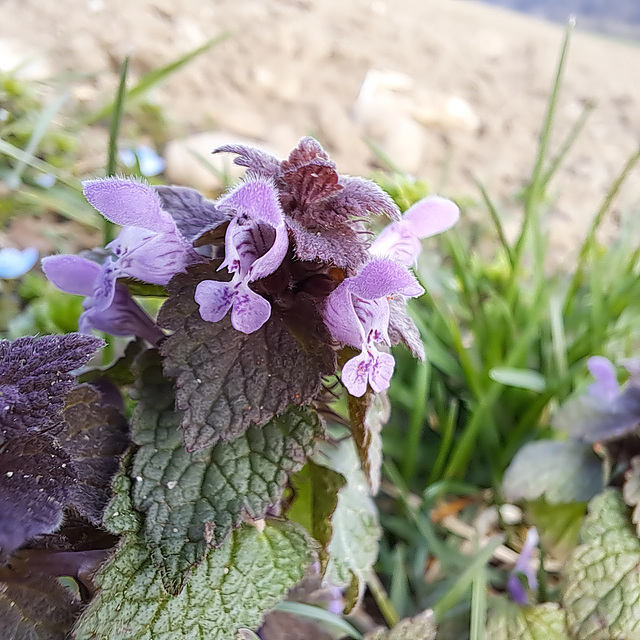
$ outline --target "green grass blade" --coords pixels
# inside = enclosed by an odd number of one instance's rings
[[[25,153],[33,157],[42,139],[46,133],[53,119],[69,97],[70,93],[65,91],[56,96],[49,106],[43,109],[38,118],[34,126],[29,140],[24,149]],[[6,180],[7,184],[10,189],[14,190],[18,188],[20,184],[22,174],[28,165],[27,158],[22,158],[16,165]]]
[[[428,361],[418,363],[414,386],[413,387],[413,404],[410,415],[409,426],[406,444],[406,451],[403,462],[402,472],[406,482],[410,483],[414,476],[421,451],[420,446],[423,426],[426,419],[426,410],[431,371],[431,367]]]
[[[78,191],[82,191],[81,183],[78,179],[66,172],[60,170],[47,162],[43,161],[21,149],[4,140],[0,139],[0,153],[12,158],[20,162],[24,162],[28,165],[46,174],[50,174],[55,176],[57,180],[69,186]]]
[[[333,629],[355,640],[362,640],[363,636],[350,623],[338,616],[324,609],[312,605],[290,601],[285,601],[275,605],[274,610],[312,619],[327,625]]]
[[[489,196],[484,186],[480,181],[476,180],[476,184],[480,192],[485,205],[489,212],[501,244],[511,267],[513,269],[515,263],[511,248],[504,232],[498,211]]]
[[[454,439],[456,419],[458,410],[458,400],[452,399],[446,419],[442,425],[442,433],[437,455],[436,459],[429,474],[428,484],[430,485],[441,478],[442,471],[450,451]]]
[[[133,104],[140,99],[151,89],[172,74],[228,37],[229,33],[225,32],[209,40],[199,47],[170,63],[158,69],[155,69],[142,76],[139,82],[132,87],[127,93],[126,98],[128,104]],[[113,112],[115,103],[111,102],[85,117],[83,124],[88,125],[107,117]]]
[[[484,565],[475,575],[472,582],[471,607],[470,640],[485,640],[485,634],[487,615],[487,572]]]
[[[457,604],[467,590],[471,587],[479,572],[483,571],[496,549],[503,541],[503,536],[493,536],[469,563],[467,569],[457,578],[452,586],[445,595],[440,598],[433,608],[435,617],[437,623],[441,621],[445,613]]]

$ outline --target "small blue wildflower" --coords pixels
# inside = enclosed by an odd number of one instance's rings
[[[515,602],[523,606],[528,604],[528,597],[521,581],[520,574],[526,578],[529,589],[536,590],[538,586],[536,571],[533,566],[533,554],[539,543],[539,536],[536,527],[532,526],[527,533],[526,539],[521,552],[509,577],[507,586],[510,597]]]
[[[0,250],[0,278],[7,279],[12,279],[20,277],[30,270],[35,264],[38,258],[38,251],[34,248],[28,248],[21,250],[15,248],[9,247]]]
[[[53,186],[56,182],[56,177],[52,174],[47,173],[41,174],[37,177],[36,176],[35,182],[39,185],[44,188],[49,188]]]
[[[139,145],[133,149],[129,148],[121,149],[118,155],[121,161],[126,167],[131,168],[135,166],[137,162],[140,171],[143,176],[150,177],[160,174],[165,168],[165,160],[160,156],[150,147],[143,145]]]

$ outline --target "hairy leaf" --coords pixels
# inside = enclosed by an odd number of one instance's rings
[[[565,614],[557,603],[547,603],[535,606],[523,607],[510,603],[504,603],[491,617],[487,626],[486,637],[492,640],[569,640],[565,622]]]
[[[91,385],[82,385],[69,392],[63,415],[66,424],[64,429],[58,437],[59,444],[70,456],[78,481],[71,501],[81,514],[96,526],[102,522],[102,514],[111,494],[110,489],[111,480],[118,468],[120,455],[124,453],[129,444],[127,422],[123,415],[111,406],[103,405],[101,393]]]
[[[175,412],[171,385],[162,378],[160,358],[149,351],[145,362],[140,362],[143,385],[140,392],[140,401],[133,418],[133,439],[141,447],[135,456],[132,473],[136,481],[132,494],[135,508],[145,514],[144,537],[151,548],[154,561],[160,566],[168,589],[174,593],[179,591],[188,571],[202,559],[208,546],[218,546],[224,542],[233,528],[239,527],[245,517],[260,519],[278,504],[291,473],[299,469],[314,449],[316,440],[324,435],[324,428],[316,413],[310,409],[292,406],[261,427],[252,425],[242,436],[190,453],[183,446],[179,428],[181,413]]]
[[[258,330],[248,335],[233,329],[229,316],[216,323],[203,321],[193,297],[194,290],[202,273],[192,269],[191,274],[178,274],[169,285],[171,296],[161,309],[160,323],[176,332],[162,345],[165,374],[177,380],[177,407],[185,412],[182,421],[186,446],[191,451],[233,439],[243,433],[251,423],[263,425],[290,404],[305,405],[320,391],[322,377],[335,371],[334,355],[322,335],[292,333],[284,315],[273,309],[271,318]]]
[[[568,401],[556,414],[553,421],[554,427],[567,433],[572,437],[591,443],[618,439],[630,433],[637,431],[640,424],[640,388],[636,386],[629,386],[611,402],[604,402],[596,396],[588,393]]]
[[[561,441],[542,440],[525,444],[518,452],[507,469],[503,478],[502,489],[506,498],[511,501],[532,500],[543,497],[551,504],[575,502],[587,502],[603,488],[602,461],[594,452],[590,445],[575,440]]]
[[[589,511],[582,529],[583,544],[577,547],[565,566],[564,573],[565,586],[562,601],[571,638],[575,640],[609,640],[613,638],[631,638],[640,637],[640,574],[637,569],[640,564],[640,541],[630,519],[629,508],[625,505],[620,492],[614,489],[608,489],[594,498],[589,505]]]
[[[381,429],[387,422],[390,416],[391,407],[386,392],[375,394],[368,391],[361,397],[357,398],[349,394],[347,398],[351,429],[363,470],[370,486],[372,495],[376,495],[379,489],[382,460],[382,446]]]
[[[436,628],[434,622],[433,610],[427,610],[422,613],[410,619],[402,620],[390,630],[380,630],[374,631],[366,635],[364,640],[435,640],[436,636]],[[488,636],[493,640],[494,636]]]
[[[22,429],[26,428],[41,430],[50,429],[59,424],[61,411],[67,394],[74,385],[74,378],[71,372],[86,363],[96,350],[104,344],[102,340],[79,334],[34,337],[25,337],[11,342],[0,339],[0,433],[10,429]]]
[[[640,537],[640,456],[635,456],[630,462],[630,467],[625,476],[625,483],[623,487],[623,496],[627,505],[633,508],[632,516],[632,520],[635,525],[638,534]]]
[[[154,564],[145,545],[133,534],[129,534],[112,559],[96,577],[101,590],[78,621],[72,636],[77,640],[187,640],[197,638],[212,640],[231,640],[240,628],[258,628],[264,613],[285,597],[286,592],[302,578],[313,556],[312,544],[299,526],[290,523],[267,521],[262,532],[248,525],[236,530],[220,548],[209,550],[205,559],[194,571],[189,581],[189,587],[174,597],[164,589],[159,569]]]
[[[306,529],[320,545],[321,549],[320,558],[322,574],[325,570],[328,559],[328,548],[333,535],[332,519],[338,503],[338,492],[347,484],[343,475],[309,460],[306,466],[292,478],[296,493],[296,497],[290,510],[287,514],[288,518],[303,525]]]
[[[79,609],[79,602],[72,597],[70,591],[66,589],[56,580],[47,576],[37,575],[16,575],[7,568],[0,568],[0,629],[4,640],[63,640],[67,638]]]
[[[327,565],[326,574],[328,581],[342,588],[353,586],[354,579],[359,582],[358,594],[362,597],[366,577],[377,558],[380,533],[376,507],[370,495],[368,483],[360,467],[360,463],[353,443],[349,440],[345,440],[335,447],[327,445],[321,448],[317,460],[345,477],[347,483],[338,493],[338,503],[331,520],[333,534],[329,547],[330,558]]]
[[[129,476],[129,468],[131,455],[127,454],[121,462],[120,468],[112,483],[112,497],[104,512],[103,519],[104,526],[112,533],[116,535],[120,535],[128,533],[138,533],[141,527],[140,519],[138,514],[134,509],[132,505],[132,482]]]
[[[191,188],[176,186],[155,186],[154,189],[161,201],[162,209],[172,216],[180,233],[190,242],[196,241],[202,234],[215,228],[228,221],[228,216],[219,210],[213,202],[205,199],[200,193]]]
[[[77,477],[69,456],[46,434],[17,434],[5,442],[0,453],[0,558],[20,547],[28,540],[41,534],[53,532],[61,524],[63,508],[74,494]]]

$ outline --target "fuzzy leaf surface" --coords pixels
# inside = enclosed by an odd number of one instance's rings
[[[16,434],[4,443],[0,455],[0,558],[20,547],[28,540],[36,536],[54,531],[61,523],[64,506],[69,502],[75,491],[77,476],[72,466],[70,457],[46,434]]]
[[[322,337],[311,333],[294,335],[284,316],[273,308],[271,317],[260,329],[250,334],[241,333],[233,328],[228,315],[219,322],[205,322],[193,297],[198,281],[209,276],[194,268],[189,274],[178,274],[169,285],[171,296],[161,309],[160,323],[175,332],[162,346],[165,374],[177,382],[177,407],[184,411],[182,422],[187,449],[195,450],[233,439],[242,434],[252,424],[263,425],[290,404],[305,405],[320,391],[322,377],[335,371],[334,354]]]
[[[640,564],[640,541],[630,518],[629,508],[625,505],[621,493],[614,489],[608,489],[594,498],[589,505],[589,511],[582,529],[583,544],[577,547],[567,563],[564,570],[565,588],[562,598],[562,604],[566,612],[567,625],[572,640],[609,640],[613,638],[631,638],[640,637],[640,574],[637,569]]]
[[[510,501],[533,500],[543,497],[551,504],[578,502],[587,502],[603,488],[602,461],[594,452],[590,445],[574,440],[561,441],[541,440],[526,444],[518,451],[505,473],[502,486],[505,497]]]
[[[535,606],[521,607],[511,603],[506,603],[492,615],[487,626],[486,637],[492,640],[569,640],[565,622],[565,616],[563,611],[557,603],[547,603]]]
[[[226,540],[232,530],[241,524],[245,516],[255,519],[264,518],[269,509],[277,505],[291,473],[300,469],[315,447],[316,440],[324,435],[324,428],[316,413],[308,408],[292,406],[260,427],[253,425],[243,434],[235,439],[189,453],[184,447],[179,428],[181,413],[175,411],[171,384],[164,380],[159,357],[150,352],[142,375],[143,383],[138,407],[133,417],[133,439],[140,447],[134,458],[132,474],[136,480],[132,494],[135,509],[145,514],[144,536],[151,549],[154,561],[161,567],[166,586],[172,593],[179,591],[188,570],[201,561],[209,546],[218,546]]]
[[[625,476],[625,483],[623,487],[623,496],[627,505],[633,508],[632,516],[632,520],[635,525],[638,534],[640,537],[640,456],[635,456],[631,461],[631,465]]]
[[[372,495],[377,495],[380,484],[382,460],[382,441],[381,432],[382,428],[389,420],[391,408],[386,391],[376,394],[368,391],[361,397],[347,396],[350,424],[357,451],[361,461],[362,467],[370,486]]]
[[[347,439],[335,447],[327,445],[321,448],[324,457],[317,457],[331,469],[343,475],[347,484],[338,492],[338,502],[331,521],[333,533],[329,548],[330,559],[327,565],[326,576],[328,581],[343,588],[353,586],[354,578],[360,584],[359,595],[363,593],[366,574],[370,571],[378,556],[378,543],[381,533],[375,504],[371,498],[368,483],[360,467],[360,462],[353,443]]]
[[[0,628],[2,632],[2,638],[9,640],[63,640],[67,638],[79,609],[79,603],[73,599],[69,590],[64,588],[58,581],[47,576],[13,576],[10,570],[3,567],[0,571]]]
[[[402,620],[390,630],[378,630],[367,634],[363,640],[435,640],[436,636],[436,627],[434,621],[433,610],[427,610],[422,613],[412,618]],[[493,640],[493,636],[488,636]],[[555,640],[550,637],[549,640]]]
[[[72,390],[68,395],[63,414],[66,425],[58,439],[60,445],[70,456],[78,480],[71,503],[94,525],[101,524],[103,511],[111,495],[110,488],[111,481],[118,468],[120,455],[128,448],[128,425],[124,416],[111,406],[102,404],[102,397],[99,391],[90,385],[81,385]]]
[[[102,340],[79,334],[19,338],[14,341],[0,340],[0,434],[8,429],[14,430],[27,428],[41,430],[49,429],[60,423],[60,412],[64,405],[66,395],[76,383],[71,372],[86,363],[96,350],[104,344]]]
[[[73,634],[76,640],[175,640],[202,638],[209,640],[231,640],[240,628],[258,628],[264,613],[285,597],[288,590],[301,580],[313,556],[313,547],[301,528],[291,523],[267,522],[262,533],[248,524],[236,530],[220,548],[209,550],[205,559],[192,573],[188,587],[174,598],[164,589],[160,572],[151,559],[145,544],[133,534],[129,535],[110,561],[96,576],[100,591],[78,621]]]

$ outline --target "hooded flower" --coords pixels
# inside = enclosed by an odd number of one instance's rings
[[[98,310],[105,310],[111,305],[116,289],[117,277],[132,277],[145,282],[164,285],[177,273],[201,259],[179,232],[173,219],[168,213],[162,210],[159,198],[151,188],[140,182],[118,178],[101,179],[83,182],[85,197],[105,218],[124,227],[118,237],[106,247],[113,254],[102,266],[100,276],[95,282],[93,306]]]
[[[231,211],[234,216],[229,223],[225,237],[225,259],[219,269],[225,268],[234,275],[230,282],[224,282],[208,280],[200,283],[196,289],[195,300],[200,306],[200,314],[205,321],[218,322],[231,308],[231,322],[235,329],[247,334],[256,331],[267,321],[271,313],[270,302],[249,288],[249,284],[272,273],[280,266],[288,251],[289,241],[276,189],[271,180],[260,178],[252,178],[240,185],[217,202],[218,209]]]
[[[423,289],[408,270],[393,260],[381,258],[367,263],[356,276],[344,280],[327,298],[324,313],[324,321],[334,338],[341,342],[361,349],[361,353],[347,362],[342,369],[342,380],[351,394],[357,397],[364,395],[368,383],[376,393],[388,388],[394,367],[394,359],[390,354],[379,352],[375,343],[390,344],[388,332],[389,320],[389,299],[394,293],[409,297],[422,295]]]
[[[389,225],[383,230],[372,244],[369,250],[373,255],[387,257],[408,266],[414,263],[421,250],[420,239],[429,237],[447,230],[453,226],[459,218],[459,208],[450,200],[436,196],[432,196],[420,200],[407,210],[402,219]]]
[[[152,344],[157,344],[164,334],[132,299],[126,287],[121,284],[115,284],[114,291],[110,304],[106,309],[97,308],[94,294],[96,283],[101,278],[102,266],[79,256],[62,255],[49,257],[42,259],[42,267],[49,280],[59,289],[67,293],[86,296],[83,305],[84,310],[79,319],[79,332],[89,334],[92,328],[116,336],[138,336],[147,340]]]
[[[526,539],[521,552],[509,577],[507,586],[511,599],[518,604],[525,606],[528,602],[528,597],[520,578],[519,574],[524,575],[530,589],[535,590],[538,586],[537,576],[532,562],[533,558],[533,554],[538,545],[539,537],[536,527],[531,527],[527,533]]]
[[[23,275],[33,267],[38,257],[38,251],[34,248],[28,248],[21,250],[12,247],[0,249],[0,278],[7,279],[17,278]]]

